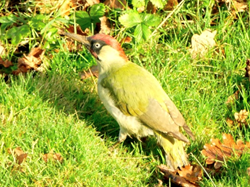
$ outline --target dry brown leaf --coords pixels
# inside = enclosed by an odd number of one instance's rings
[[[196,34],[192,36],[191,41],[192,49],[190,50],[192,58],[200,57],[201,58],[205,56],[205,55],[209,50],[210,49],[216,45],[214,38],[217,32],[217,31],[210,32],[212,31],[208,29],[201,33],[201,35]]]
[[[222,165],[222,163],[232,156],[241,156],[244,152],[245,150],[250,149],[250,143],[248,142],[247,141],[245,145],[242,141],[243,140],[237,140],[235,144],[235,142],[231,134],[223,134],[223,143],[221,143],[219,139],[211,139],[211,144],[205,144],[204,148],[201,152],[203,155],[207,157],[206,160],[206,164],[211,165],[209,164],[213,164],[215,169],[219,169]]]
[[[100,21],[100,26],[101,28],[99,32],[100,33],[107,34],[108,36],[109,32],[110,34],[111,28],[110,22],[109,22],[107,17],[106,16],[102,16],[104,17],[99,18],[101,22]]]
[[[140,13],[144,11],[145,10],[145,6],[141,6],[143,7],[138,7],[137,10],[138,13]]]
[[[238,12],[243,12],[247,10],[248,9],[248,5],[247,0],[215,0],[219,3],[222,3],[227,5],[233,13]]]
[[[13,65],[11,61],[7,60],[9,59],[3,60],[0,56],[0,64],[1,64],[6,68],[7,68]]]
[[[164,177],[168,182],[170,179],[172,183],[180,186],[187,187],[199,187],[199,186],[198,182],[202,179],[203,173],[201,167],[197,165],[190,165],[184,166],[179,169],[174,170],[168,169],[166,165],[161,165],[157,167],[164,173]]]
[[[226,102],[226,104],[231,104],[235,103],[235,101],[239,99],[239,95],[240,91],[238,89],[235,93],[229,96]]]
[[[153,14],[155,14],[157,10],[157,7],[155,5],[154,6],[150,0],[147,5],[147,12]]]
[[[85,36],[89,35],[85,32],[83,31],[82,31],[81,27],[79,25],[76,27],[76,34],[82,35]],[[75,33],[74,31],[74,27],[75,26],[71,25],[67,28],[67,31],[71,33]]]
[[[238,113],[237,111],[234,115],[235,119],[238,123],[242,123],[246,124],[246,120],[248,116],[249,112],[245,110],[242,110]]]
[[[132,40],[132,38],[128,36],[127,36],[121,40],[120,43],[130,43]]]
[[[22,72],[22,73],[26,73],[28,70],[32,69],[37,70],[37,69],[40,65],[42,63],[42,59],[45,51],[38,47],[36,48],[31,49],[30,53],[27,55],[24,54],[24,57],[20,58],[18,58],[18,70],[11,72],[16,75]]]
[[[74,51],[78,51],[82,50],[82,44],[79,42],[78,41],[76,45],[75,41],[69,40],[67,40],[65,46],[64,44],[64,48],[65,48],[71,52]]]
[[[10,154],[14,154],[15,157],[17,162],[19,165],[23,163],[26,159],[28,155],[27,153],[24,153],[20,147],[18,147],[14,149],[8,149],[8,153]]]
[[[246,72],[245,77],[248,77],[250,82],[250,59],[247,59],[246,64],[246,69],[245,67]]]
[[[86,10],[87,8],[88,7],[94,4],[99,3],[99,0],[63,0],[65,1],[59,0],[36,0],[36,6],[39,8],[41,13],[46,13],[48,14],[54,11],[56,11],[60,10],[60,15],[63,16],[68,16],[70,13],[71,8],[75,8],[73,9],[80,7],[83,9],[81,10]]]
[[[174,9],[178,4],[178,0],[168,0],[166,6],[165,4],[164,10],[169,11],[175,10]]]
[[[202,179],[202,174],[203,176],[202,169],[200,166],[196,165],[189,165],[191,164],[181,167],[179,171],[178,172],[180,176],[193,183],[195,183],[200,180]]]
[[[89,77],[93,76],[98,77],[99,76],[98,67],[99,66],[92,66],[89,70],[85,71],[81,74],[81,79],[87,79]]]
[[[45,154],[43,155],[43,159],[46,163],[47,162],[50,160],[59,161],[61,164],[63,162],[63,158],[60,153],[55,153],[51,152],[47,154]]]
[[[238,1],[233,1],[232,6],[233,9],[238,12],[243,12],[247,10],[248,9],[248,5],[247,0],[243,1],[240,2]]]
[[[125,8],[127,3],[126,0],[105,0],[104,3],[106,5],[113,9],[124,9]]]
[[[63,5],[64,1],[56,0],[36,0],[36,5],[40,10],[41,13],[50,13],[56,10],[57,9],[58,9]],[[69,0],[66,0],[66,2],[67,4]]]
[[[228,119],[227,117],[226,122],[229,127],[233,126],[234,122],[234,121],[229,118]]]

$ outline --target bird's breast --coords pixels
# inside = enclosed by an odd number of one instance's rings
[[[154,134],[153,130],[150,129],[142,124],[142,122],[135,116],[130,116],[123,114],[121,110],[116,106],[115,101],[112,97],[109,90],[101,85],[101,80],[98,80],[98,94],[100,99],[103,103],[105,107],[108,111],[114,118],[118,123],[120,127],[126,130],[128,135],[135,136],[138,138],[139,138],[147,136],[152,135]]]

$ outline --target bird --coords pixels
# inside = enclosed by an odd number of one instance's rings
[[[83,44],[96,60],[98,68],[99,74],[97,86],[98,94],[100,99],[111,116],[116,120],[120,127],[119,132],[118,142],[123,142],[128,137],[134,137],[140,140],[145,137],[152,136],[156,138],[159,145],[164,149],[166,164],[169,169],[176,169],[189,164],[187,153],[185,151],[185,145],[190,143],[189,139],[181,133],[180,128],[181,128],[194,140],[194,135],[186,123],[183,116],[173,102],[166,93],[157,79],[148,71],[144,68],[130,61],[126,55],[119,42],[111,36],[103,34],[97,34],[88,37],[72,33],[63,32],[62,34]]]

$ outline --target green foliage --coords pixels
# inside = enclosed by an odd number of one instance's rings
[[[133,6],[139,8],[137,7],[142,7],[146,5],[149,1],[147,0],[132,0],[132,4]],[[167,0],[150,0],[150,2],[158,8],[163,8],[164,6],[167,2]]]
[[[105,12],[105,8],[104,4],[100,3],[98,4],[94,4],[90,9],[89,13],[85,11],[79,11],[75,12],[75,16],[73,15],[72,14],[71,21],[74,21],[74,16],[76,20],[76,23],[80,25],[81,29],[84,30],[87,28],[92,28],[92,26],[95,27],[95,24],[101,21],[98,19],[103,16]]]
[[[151,31],[151,27],[157,26],[160,22],[160,18],[158,16],[150,14],[142,13],[144,14],[139,14],[138,12],[134,11],[129,11],[127,12],[121,16],[119,18],[120,23],[126,27],[124,28],[134,28],[134,35],[138,42],[139,41],[148,40],[152,32]]]
[[[53,27],[52,22],[53,24],[54,20],[50,21],[49,20],[49,16],[43,15],[27,16],[23,14],[22,13],[20,17],[18,17],[12,14],[8,15],[10,16],[5,16],[0,18],[1,28],[0,35],[1,33],[0,39],[3,41],[7,39],[10,39],[12,44],[14,45],[18,45],[21,41],[28,37],[28,38],[32,37],[37,38],[38,32],[42,34],[46,34],[45,37],[46,37],[46,41],[50,41],[54,40],[53,36],[57,33],[57,29]]]
[[[140,7],[146,6],[144,5],[146,4],[145,0],[132,0],[132,5],[137,8]]]

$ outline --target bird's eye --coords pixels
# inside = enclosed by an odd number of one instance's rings
[[[100,43],[96,43],[94,44],[95,48],[100,48],[101,47]]]

